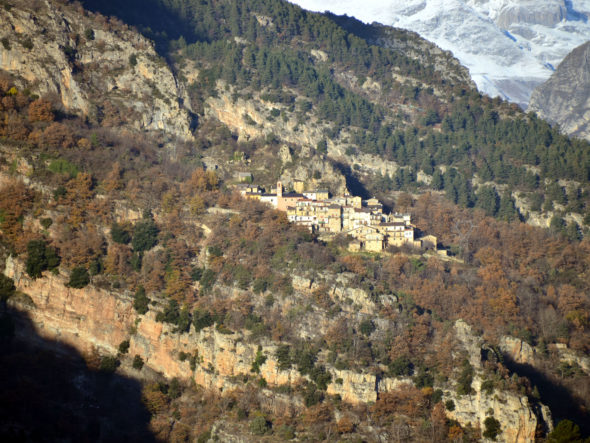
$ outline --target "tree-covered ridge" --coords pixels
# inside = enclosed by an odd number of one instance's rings
[[[233,95],[248,97],[252,92],[263,91],[263,97],[283,104],[290,110],[298,112],[303,123],[311,115],[333,127],[325,135],[336,143],[351,145],[348,151],[374,154],[393,161],[404,167],[397,176],[384,181],[386,189],[414,189],[418,184],[416,174],[420,171],[432,176],[439,167],[455,167],[464,183],[448,195],[454,201],[471,207],[476,203],[475,190],[470,190],[474,176],[530,194],[528,200],[535,201],[540,194],[550,207],[552,201],[548,187],[561,178],[578,182],[574,205],[583,214],[588,211],[587,183],[590,178],[590,148],[587,142],[569,139],[544,122],[500,101],[481,96],[467,83],[449,81],[430,61],[427,53],[411,59],[403,50],[408,41],[419,40],[415,35],[404,31],[366,25],[349,18],[309,13],[287,2],[275,0],[236,2],[153,1],[157,7],[177,16],[184,26],[168,30],[165,22],[158,28],[147,28],[154,24],[147,8],[140,17],[132,2],[125,6],[108,6],[110,11],[132,18],[134,24],[167,45],[167,54],[182,65],[190,59],[201,72],[190,90],[194,100],[202,105],[207,96],[216,94],[217,79],[232,87]],[[379,83],[380,94],[372,94],[361,87],[367,77]],[[342,83],[340,73],[352,73],[358,81],[357,85]],[[449,62],[443,69],[453,71],[457,68]],[[166,39],[169,31],[176,40]],[[433,188],[447,189],[447,185]]]
[[[164,44],[179,39],[188,44],[199,42],[211,43],[229,38],[242,37],[260,46],[269,47],[284,44],[291,46],[309,46],[327,51],[329,62],[339,62],[359,70],[359,74],[376,75],[380,78],[386,77],[388,68],[395,67],[405,73],[425,76],[434,73],[433,65],[424,66],[399,51],[383,50],[376,46],[370,46],[366,40],[346,31],[327,16],[308,12],[295,5],[279,0],[260,0],[241,2],[227,2],[216,0],[195,1],[191,0],[151,0],[147,2],[128,1],[123,4],[88,0],[83,3],[91,9],[118,16]],[[416,35],[402,31],[401,39],[413,38],[420,39]],[[160,13],[164,13],[164,20],[160,20]]]
[[[533,116],[517,115],[512,118],[501,118],[490,101],[480,106],[474,106],[472,97],[457,97],[451,105],[447,114],[442,117],[432,111],[421,120],[425,127],[418,131],[412,129],[391,131],[386,128],[375,137],[362,132],[354,141],[365,151],[375,153],[396,161],[403,165],[410,165],[431,174],[426,162],[431,158],[431,166],[442,165],[459,165],[467,175],[478,171],[486,181],[495,179],[500,183],[521,184],[514,181],[514,174],[522,174],[522,166],[539,166],[541,177],[555,179],[567,177],[584,183],[590,179],[590,154],[586,142],[579,140],[571,140],[554,129],[546,122]],[[440,130],[427,129],[437,123],[441,123]]]

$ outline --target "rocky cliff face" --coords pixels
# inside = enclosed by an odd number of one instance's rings
[[[517,338],[505,336],[501,338],[499,345],[501,351],[517,363],[530,365],[534,367],[539,365],[540,359],[539,352],[536,348]],[[571,349],[565,344],[561,343],[555,343],[548,346],[549,350],[556,353],[560,362],[576,365],[581,370],[590,375],[590,357],[577,353]]]
[[[499,347],[501,351],[511,357],[515,362],[523,364],[533,364],[536,354],[535,349],[527,343],[514,337],[505,336],[500,339]]]
[[[482,389],[483,371],[481,356],[485,344],[482,338],[475,335],[469,325],[462,320],[458,320],[455,324],[456,335],[467,352],[471,364],[475,371],[471,394],[460,396],[450,391],[449,396],[455,404],[455,410],[448,412],[449,416],[462,424],[469,423],[479,425],[480,429],[485,429],[484,421],[488,417],[493,417],[501,423],[501,432],[500,441],[513,442],[534,442],[538,423],[544,422],[550,429],[552,425],[550,415],[544,405],[534,408],[529,402],[527,397],[518,395],[514,392],[500,391],[494,391],[491,395]],[[532,358],[523,347],[523,343],[519,340],[512,340],[508,337],[504,337],[501,344],[526,359]]]
[[[322,186],[327,186],[336,194],[342,194],[347,191],[345,178],[332,164],[326,156],[314,154],[311,148],[317,146],[319,141],[325,139],[325,130],[327,126],[313,119],[302,124],[298,122],[294,114],[289,112],[286,106],[279,104],[267,102],[256,96],[245,100],[241,98],[232,98],[232,94],[226,90],[223,83],[219,82],[216,97],[209,97],[206,102],[205,116],[220,121],[225,125],[242,140],[259,139],[279,135],[282,142],[301,148],[292,152],[286,144],[281,148],[279,155],[282,165],[281,181],[288,186],[296,180],[300,180],[309,184],[310,188],[320,183],[317,177],[321,177]],[[337,157],[344,149],[336,149],[337,143],[329,139],[328,144],[328,151],[329,157]],[[271,113],[273,109],[280,110],[281,117],[273,118]],[[192,70],[184,70],[183,75],[190,79],[194,74]],[[268,168],[268,164],[252,164],[251,167]]]
[[[130,340],[129,356],[137,354],[144,359],[146,366],[168,378],[177,377],[182,380],[194,380],[198,385],[223,391],[241,384],[245,376],[252,376],[251,368],[259,347],[247,341],[247,337],[240,333],[224,333],[211,326],[197,333],[192,326],[190,332],[181,334],[174,331],[172,325],[155,321],[156,312],[152,310],[140,317],[133,308],[133,301],[130,296],[112,293],[89,286],[81,290],[65,287],[66,277],[47,274],[43,278],[32,280],[25,274],[21,263],[9,257],[4,273],[14,279],[16,286],[24,295],[12,297],[9,302],[12,307],[26,313],[36,329],[35,333],[42,337],[68,344],[87,355],[96,351],[103,355],[116,355],[120,342]],[[328,394],[339,395],[346,402],[356,404],[376,401],[378,393],[398,388],[402,383],[411,383],[410,379],[400,380],[378,377],[374,374],[361,374],[346,370],[330,369],[333,380],[340,379],[339,383],[329,384]],[[270,386],[293,385],[303,381],[303,377],[296,369],[280,370],[275,355],[276,345],[268,344],[261,348],[267,359],[260,367],[260,374]],[[193,371],[189,360],[181,361],[179,357],[180,351],[197,357],[197,363]]]
[[[8,257],[4,273],[13,279],[21,294],[11,298],[9,302],[12,307],[27,313],[38,334],[42,337],[66,343],[87,354],[97,351],[101,354],[116,354],[120,341],[130,340],[129,355],[140,354],[149,368],[169,378],[176,377],[187,381],[192,379],[200,386],[224,391],[240,385],[245,377],[253,375],[250,370],[259,346],[248,342],[247,337],[240,333],[222,333],[212,326],[197,333],[192,327],[189,333],[178,334],[170,324],[156,322],[154,310],[141,317],[132,308],[132,297],[108,292],[90,286],[82,289],[66,288],[64,277],[49,274],[34,281],[26,275],[20,262]],[[519,442],[533,442],[538,419],[527,399],[510,392],[497,392],[491,396],[481,390],[482,379],[476,375],[473,385],[474,394],[466,396],[458,396],[452,392],[446,392],[445,398],[453,400],[457,408],[448,415],[463,424],[478,424],[483,430],[483,421],[491,414],[502,423],[502,441]],[[328,394],[340,396],[343,401],[354,404],[375,402],[379,393],[398,389],[405,384],[413,384],[410,378],[396,379],[369,374],[329,368],[333,381],[328,387]],[[293,385],[302,381],[303,377],[297,370],[279,370],[275,355],[276,345],[268,343],[261,348],[267,359],[260,367],[260,374],[270,386]],[[480,343],[465,322],[457,322],[457,335],[480,368]],[[299,277],[294,283],[296,288],[310,290],[314,282]],[[181,351],[197,357],[193,370],[189,360],[181,361],[178,355]]]
[[[567,11],[565,3],[559,0],[545,0],[542,8],[535,8],[535,2],[525,0],[518,3],[509,3],[503,6],[499,11],[495,21],[502,28],[507,29],[514,24],[527,23],[533,25],[537,24],[548,27],[552,27],[556,25],[567,16]]]
[[[223,92],[224,86],[220,81],[218,91],[218,97],[211,97],[207,99],[207,108],[205,114],[218,120],[237,133],[241,139],[246,140],[259,137],[264,137],[273,133],[280,134],[281,139],[285,142],[305,146],[314,146],[324,137],[323,128],[317,122],[311,122],[301,125],[290,115],[283,104],[272,104],[257,97],[247,100],[241,98],[233,99],[228,91]],[[273,108],[279,109],[285,118],[271,119],[269,114]]]
[[[118,21],[54,2],[30,1],[11,2],[13,7],[1,8],[0,13],[0,69],[8,72],[32,85],[31,92],[38,95],[55,94],[68,112],[72,112],[87,116],[92,120],[108,121],[108,125],[115,126],[126,123],[139,129],[152,130],[161,130],[182,138],[191,138],[191,114],[184,104],[189,101],[167,64],[157,55],[151,42]]]
[[[482,430],[485,429],[484,422],[487,417],[493,417],[501,423],[502,432],[499,441],[512,442],[534,442],[538,420],[526,396],[520,397],[514,394],[506,392],[496,392],[490,395],[481,390],[482,379],[475,376],[472,386],[474,393],[462,396],[451,395],[451,397],[455,404],[455,410],[448,413],[449,417],[463,424],[478,424]]]
[[[563,131],[572,136],[583,138],[590,140],[590,41],[573,50],[562,62],[554,74],[550,77],[548,81],[536,88],[531,97],[530,110],[538,113],[541,118],[560,125]]]

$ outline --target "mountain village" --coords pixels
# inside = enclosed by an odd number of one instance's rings
[[[259,185],[242,184],[237,186],[240,192],[245,198],[261,201],[269,204],[278,210],[286,212],[289,221],[307,227],[324,238],[330,238],[337,234],[349,235],[355,239],[348,247],[352,251],[382,252],[389,246],[400,246],[407,245],[412,247],[436,250],[437,238],[432,235],[424,235],[417,239],[417,230],[411,222],[411,214],[399,213],[384,214],[382,203],[374,198],[364,200],[358,196],[353,196],[347,193],[342,196],[331,196],[328,190],[304,190],[305,184],[301,181],[295,182],[293,191],[286,192],[281,181],[267,194]]]

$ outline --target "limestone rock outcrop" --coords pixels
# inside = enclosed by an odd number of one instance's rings
[[[8,257],[4,274],[13,278],[17,289],[24,295],[11,298],[8,303],[14,308],[26,314],[40,336],[67,344],[87,355],[96,352],[102,355],[116,355],[121,341],[130,340],[129,355],[140,355],[150,369],[160,373],[168,378],[177,377],[182,380],[192,380],[202,387],[224,390],[229,390],[242,384],[245,376],[252,376],[251,367],[258,351],[258,345],[249,342],[242,333],[229,333],[210,326],[196,333],[192,326],[189,333],[175,333],[173,325],[156,321],[156,312],[152,310],[140,317],[133,308],[133,299],[129,295],[113,293],[90,286],[80,289],[67,288],[65,277],[48,273],[42,278],[32,280],[25,274],[23,263]],[[400,380],[384,378],[374,374],[328,368],[334,381],[328,387],[328,394],[339,395],[346,402],[356,404],[376,401],[378,393],[398,388],[402,383],[412,383],[409,379]],[[260,374],[270,386],[292,385],[302,382],[305,378],[296,369],[281,370],[275,356],[276,344],[263,345],[261,351],[268,359],[260,366]],[[189,359],[182,360],[179,356],[180,352],[196,357],[193,370]]]
[[[323,127],[306,124],[300,126],[295,119],[290,118],[284,119],[269,120],[268,115],[273,108],[279,109],[284,116],[287,111],[284,105],[264,101],[256,98],[245,100],[241,97],[235,98],[228,92],[224,92],[220,84],[218,88],[218,97],[208,97],[207,102],[206,115],[216,118],[238,134],[241,139],[245,140],[258,137],[264,137],[272,133],[279,133],[283,141],[300,145],[316,146],[318,142],[324,137]],[[186,73],[183,70],[183,75],[190,76],[190,72]]]
[[[520,339],[508,336],[503,336],[500,340],[499,346],[501,351],[509,356],[517,363],[522,364],[533,364],[535,359],[536,354],[535,350],[532,346]]]
[[[550,349],[555,350],[559,356],[560,361],[573,365],[576,365],[583,371],[587,374],[590,374],[590,357],[584,355],[580,355],[574,351],[570,349],[564,344],[559,343],[551,346],[550,345]]]
[[[470,325],[462,320],[456,320],[455,325],[455,332],[457,338],[467,352],[470,363],[474,367],[475,373],[471,387],[473,393],[461,396],[452,391],[448,393],[448,398],[454,402],[456,408],[452,411],[446,411],[448,416],[464,425],[470,423],[485,429],[484,421],[488,417],[493,417],[501,423],[501,433],[497,441],[525,443],[534,442],[538,423],[542,422],[550,429],[552,425],[550,415],[546,412],[547,408],[541,404],[537,408],[530,404],[528,398],[509,391],[495,391],[491,394],[482,388],[483,379],[482,360],[482,350],[485,345],[483,338],[475,335]],[[500,346],[504,352],[508,353],[517,361],[529,363],[534,355],[532,348],[520,340],[510,337],[502,337]],[[537,417],[537,410],[541,416]]]
[[[282,142],[302,147],[293,152],[284,152],[278,156],[285,167],[281,176],[282,183],[289,184],[296,180],[300,180],[315,185],[319,185],[319,176],[323,187],[327,185],[335,193],[343,193],[347,190],[345,177],[335,168],[330,160],[324,155],[312,155],[312,147],[317,146],[318,142],[325,138],[325,126],[316,121],[309,121],[301,124],[293,114],[289,112],[287,107],[280,104],[267,102],[259,97],[253,97],[247,100],[240,97],[236,98],[223,87],[223,82],[218,82],[217,97],[209,97],[206,102],[205,116],[219,121],[224,124],[242,140],[262,139],[279,135]],[[330,140],[328,144],[329,158],[334,152],[334,143]],[[188,78],[193,75],[191,70],[184,70],[182,75]],[[282,116],[274,118],[271,114],[273,110],[279,110]]]
[[[481,390],[482,379],[475,377],[472,386],[474,393],[470,395],[459,396],[453,395],[452,399],[455,405],[455,410],[446,412],[449,417],[463,424],[471,423],[485,429],[484,422],[487,417],[492,416],[501,423],[501,436],[497,437],[499,441],[519,443],[534,442],[538,420],[526,396],[521,396],[508,392],[494,392],[491,396]]]
[[[544,83],[535,89],[531,97],[529,110],[536,112],[539,116],[553,123],[559,124],[562,130],[569,135],[590,140],[590,41],[574,49],[560,64],[552,76]]]
[[[460,341],[467,353],[470,364],[474,367],[477,368],[481,366],[481,351],[483,343],[483,339],[475,335],[470,325],[460,319],[455,322],[455,331],[457,339]]]
[[[526,23],[532,25],[536,24],[549,27],[553,27],[566,18],[567,10],[564,0],[544,0],[543,8],[530,7],[535,5],[536,1],[526,0],[522,0],[518,3],[510,3],[503,6],[500,10],[495,20],[498,26],[507,29],[513,24],[517,24]]]
[[[369,297],[366,291],[360,288],[350,287],[349,284],[351,277],[351,273],[341,273],[332,281],[320,283],[308,278],[301,276],[293,275],[292,282],[294,289],[306,294],[311,294],[317,290],[321,290],[324,285],[329,286],[328,293],[333,299],[343,303],[341,305],[343,310],[349,312],[358,312],[366,314],[375,314],[377,307],[376,303]],[[397,302],[397,297],[392,295],[385,298],[384,303],[389,304]]]
[[[252,376],[251,367],[259,349],[268,358],[260,367],[260,374],[270,386],[296,385],[306,378],[295,369],[281,370],[275,356],[276,345],[269,342],[259,348],[257,344],[250,343],[244,334],[209,327],[197,332],[192,327],[188,333],[177,333],[174,326],[155,321],[156,311],[152,310],[140,317],[133,308],[133,300],[129,295],[114,293],[89,286],[81,289],[67,288],[65,277],[48,273],[42,278],[31,280],[24,272],[23,263],[8,257],[4,273],[13,279],[21,295],[10,298],[9,304],[27,315],[39,336],[69,344],[83,353],[116,354],[120,343],[125,340],[130,340],[129,355],[140,355],[149,369],[156,371],[169,378],[174,377],[184,380],[193,380],[200,386],[224,391],[240,386],[246,377]],[[477,364],[472,395],[459,396],[452,392],[446,392],[445,397],[453,400],[456,406],[449,416],[463,424],[471,423],[483,427],[485,418],[491,414],[502,423],[501,441],[520,442],[533,442],[538,421],[533,408],[526,398],[511,392],[500,391],[490,395],[481,389],[482,378],[476,373],[481,370],[481,338],[474,336],[469,325],[459,320],[455,328],[459,340],[473,357],[472,363]],[[343,401],[354,404],[376,402],[379,393],[398,389],[405,384],[413,384],[410,378],[394,379],[371,373],[357,373],[347,370],[338,370],[327,366],[333,380],[328,387],[328,394],[340,396]],[[295,280],[295,288],[310,291],[314,283],[310,280],[300,277]],[[192,357],[195,365],[191,368],[191,359],[180,359],[180,351]]]
[[[126,124],[141,130],[161,131],[186,139],[192,138],[190,110],[186,107],[190,100],[164,60],[156,54],[153,43],[118,21],[90,13],[81,13],[70,6],[53,2],[19,0],[12,2],[12,8],[0,8],[0,69],[26,81],[32,93],[39,95],[54,94],[61,102],[66,110],[114,126]]]

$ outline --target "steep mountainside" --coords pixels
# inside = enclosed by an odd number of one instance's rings
[[[192,108],[199,114],[220,119],[238,135],[239,140],[259,145],[271,139],[279,143],[281,138],[291,144],[287,149],[297,157],[308,158],[318,154],[324,170],[326,160],[345,166],[350,180],[364,185],[355,192],[373,193],[386,200],[389,191],[431,188],[444,191],[455,202],[469,207],[476,206],[505,219],[520,218],[540,226],[569,230],[570,235],[578,238],[590,221],[586,216],[586,188],[590,174],[590,152],[583,142],[569,140],[535,117],[527,116],[502,102],[481,97],[466,80],[465,72],[450,55],[437,49],[412,33],[379,26],[365,26],[358,20],[307,13],[289,4],[264,1],[249,2],[236,6],[211,1],[200,4],[151,0],[155,9],[167,6],[168,14],[176,14],[183,26],[172,28],[164,22],[152,22],[149,10],[130,3],[122,6],[88,0],[88,6],[129,20],[147,35],[157,39],[159,47],[173,63],[181,81],[187,81]],[[224,164],[216,150],[210,150],[204,160],[209,164]],[[288,187],[297,175],[287,167],[280,171]],[[249,169],[260,171],[263,163],[253,155]],[[273,180],[263,172],[259,182],[269,185]],[[176,41],[165,40],[166,35],[175,35]],[[224,110],[228,105],[235,109],[227,114]],[[308,179],[314,175],[308,167]]]
[[[538,113],[539,116],[553,123],[559,124],[562,130],[572,136],[590,139],[590,41],[576,48],[562,61],[557,70],[548,81],[536,88],[531,98],[530,110]]]
[[[9,401],[0,401],[0,440],[52,440],[279,441],[444,441],[492,439],[521,442],[590,434],[588,411],[590,407],[590,240],[590,144],[567,138],[535,115],[526,115],[515,105],[480,95],[456,59],[411,32],[366,24],[350,18],[310,13],[281,0],[88,0],[84,2],[7,0],[2,5],[0,93],[0,366]],[[245,185],[275,187],[279,179],[284,186],[379,197],[387,210],[409,212],[417,232],[434,236],[428,248],[392,245],[380,253],[361,250],[349,234],[331,236],[288,221],[286,213],[240,194]],[[72,410],[51,427],[55,412],[43,420],[31,420],[28,407],[58,390],[57,411]],[[36,396],[41,381],[28,382],[31,373],[48,380],[62,358],[72,358],[53,386]],[[380,205],[373,204],[350,211],[363,219]],[[130,401],[129,416],[118,417],[123,401]],[[114,398],[114,409],[101,408]]]
[[[562,0],[533,1],[529,0],[460,0],[446,1],[436,0],[386,1],[366,1],[294,0],[293,3],[314,11],[330,11],[337,14],[347,14],[369,23],[375,21],[380,23],[414,31],[446,50],[451,51],[469,70],[480,91],[493,96],[499,96],[526,107],[533,89],[548,78],[564,57],[575,47],[588,40],[590,33],[590,2],[583,0],[566,1]]]
[[[60,9],[50,2],[35,1],[27,9],[4,7],[0,9],[0,34],[2,38],[0,49],[0,68],[27,81],[31,92],[38,95],[55,94],[67,112],[79,113],[98,123],[105,121],[108,126],[127,126],[154,131],[161,130],[169,134],[184,138],[192,137],[190,129],[192,119],[186,94],[177,81],[165,62],[155,52],[153,42],[132,31],[123,23],[90,14],[81,14],[79,10]]]

